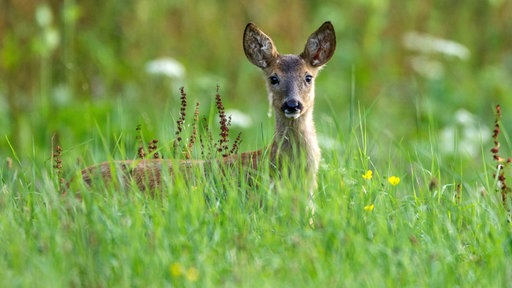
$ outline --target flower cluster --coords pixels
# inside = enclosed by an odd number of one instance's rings
[[[390,176],[387,180],[389,184],[393,186],[397,186],[400,182],[400,178],[397,176],[393,176]],[[362,174],[362,178],[365,180],[371,180],[373,177],[373,171],[371,170],[367,170]],[[375,206],[373,203],[365,206],[364,206],[363,210],[367,212],[371,212],[374,210]]]
[[[368,212],[372,212],[373,211],[375,206],[374,204],[372,204],[364,206],[364,210]]]
[[[371,170],[367,170],[362,176],[363,179],[367,180],[371,180],[373,175],[373,171]]]
[[[397,186],[400,182],[400,178],[396,176],[392,176],[388,178],[388,182],[393,186]]]
[[[196,282],[199,278],[199,272],[197,268],[193,267],[191,267],[187,269],[184,268],[182,264],[178,263],[174,263],[169,267],[169,271],[172,277],[177,278],[183,276],[189,281],[192,282]]]

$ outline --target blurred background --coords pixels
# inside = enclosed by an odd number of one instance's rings
[[[502,104],[505,128],[512,127],[512,0],[475,0],[457,1],[435,0],[413,1],[386,0],[322,1],[281,0],[237,1],[228,0],[72,1],[0,0],[0,156],[2,161],[16,154],[20,161],[49,160],[51,152],[52,137],[56,137],[72,160],[83,159],[87,162],[107,159],[106,152],[114,153],[126,143],[135,143],[135,128],[140,123],[148,139],[156,138],[165,143],[174,137],[174,124],[179,112],[179,87],[184,86],[189,98],[189,109],[198,100],[201,104],[201,116],[208,116],[213,109],[216,86],[219,85],[226,109],[233,115],[233,129],[243,132],[242,150],[256,149],[269,142],[273,127],[273,119],[267,117],[268,103],[262,73],[246,60],[242,47],[242,36],[245,25],[251,20],[269,35],[282,53],[300,53],[308,36],[326,20],[331,20],[337,32],[338,50],[317,79],[317,96],[315,116],[322,144],[343,150],[343,142],[359,122],[359,112],[365,119],[369,135],[382,143],[385,138],[391,143],[431,143],[433,138],[439,140],[440,151],[448,154],[462,152],[465,156],[479,158],[482,140],[490,147],[495,105]],[[126,156],[132,158],[137,152],[129,148]]]

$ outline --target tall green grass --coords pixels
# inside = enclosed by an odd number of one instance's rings
[[[2,256],[0,262],[1,286],[87,286],[197,286],[206,287],[229,286],[271,287],[292,285],[300,287],[323,286],[419,286],[506,287],[512,276],[512,232],[507,211],[503,206],[492,177],[484,174],[493,171],[490,167],[477,167],[479,179],[467,179],[457,172],[466,169],[457,161],[445,169],[439,162],[434,140],[429,145],[409,147],[400,143],[389,147],[379,145],[380,136],[368,135],[364,113],[354,113],[357,117],[350,134],[333,128],[331,136],[344,143],[342,148],[324,149],[324,159],[319,175],[319,187],[315,197],[317,207],[314,228],[309,225],[307,211],[307,189],[301,188],[300,176],[282,180],[279,189],[272,189],[267,167],[262,167],[258,185],[250,186],[235,174],[210,173],[207,177],[198,172],[193,182],[179,176],[173,181],[168,181],[159,197],[151,197],[134,188],[118,190],[107,187],[100,189],[81,189],[79,199],[71,191],[64,197],[58,189],[56,173],[51,171],[51,163],[35,161],[33,166],[2,166],[3,185],[0,206]],[[63,152],[62,157],[66,169],[79,169]],[[400,182],[394,186],[388,179],[392,176],[400,177]],[[363,177],[368,170],[372,170],[372,177]],[[372,158],[375,153],[387,156]]]

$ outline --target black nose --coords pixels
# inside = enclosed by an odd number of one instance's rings
[[[288,100],[282,105],[281,110],[286,113],[293,113],[300,112],[303,108],[302,104],[296,99],[292,99]]]

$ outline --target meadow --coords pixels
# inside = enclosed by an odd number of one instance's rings
[[[504,0],[438,1],[297,1],[107,1],[10,1],[0,3],[0,287],[379,287],[509,287],[512,280],[511,172],[510,168],[512,116],[512,2]],[[146,151],[151,140],[158,139],[157,152],[165,158],[180,158],[173,149],[182,103],[179,87],[184,87],[188,100],[183,139],[191,137],[196,102],[206,140],[215,142],[220,133],[215,96],[221,94],[226,114],[231,116],[230,145],[241,132],[240,152],[260,149],[271,142],[274,125],[261,72],[246,60],[242,47],[242,32],[250,20],[270,35],[282,53],[299,53],[307,36],[326,20],[331,20],[337,32],[337,51],[316,81],[315,121],[323,154],[315,200],[317,208],[314,227],[308,223],[307,195],[298,179],[284,179],[279,190],[272,190],[267,167],[261,167],[257,185],[250,185],[237,174],[199,176],[192,182],[179,175],[154,197],[132,188],[121,191],[99,185],[89,190],[77,184],[65,190],[62,183],[78,175],[80,169],[102,161],[139,158],[141,142]],[[198,142],[190,155],[198,159],[207,157]]]

